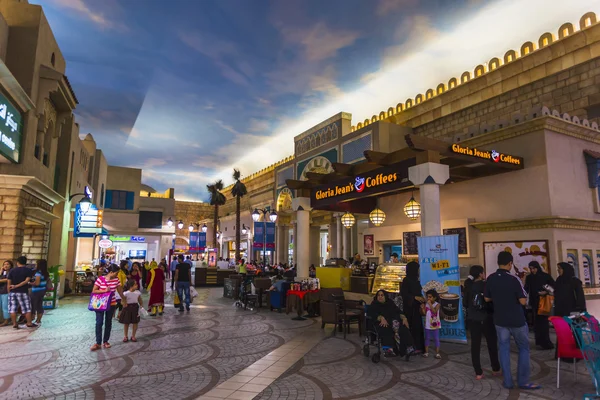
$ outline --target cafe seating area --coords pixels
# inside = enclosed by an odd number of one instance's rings
[[[232,299],[244,309],[256,309],[260,311],[276,312],[289,314],[292,320],[305,320],[309,318],[321,318],[321,326],[323,330],[327,326],[333,326],[332,334],[343,333],[344,338],[351,333],[363,334],[365,295],[344,291],[341,287],[309,289],[298,284],[289,279],[282,284],[283,291],[269,290],[272,285],[271,278],[247,276],[232,274],[224,280],[223,297]],[[243,283],[246,287],[242,287]]]

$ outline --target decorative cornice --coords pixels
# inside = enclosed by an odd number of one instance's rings
[[[65,201],[65,198],[53,190],[38,179],[32,176],[10,175],[0,175],[0,184],[3,188],[23,190],[39,198],[51,206],[59,203]]]
[[[596,231],[600,231],[600,220],[585,219],[555,216],[553,217],[542,217],[527,219],[503,221],[481,222],[474,222],[469,224],[482,232],[496,232],[520,230],[545,229],[570,229]]]
[[[43,209],[39,207],[26,207],[24,208],[27,218],[41,223],[48,223],[55,219],[59,218],[59,217],[50,212]]]
[[[503,141],[512,138],[543,130],[547,130],[590,142],[596,144],[600,144],[600,133],[594,129],[560,118],[550,115],[545,115],[540,117],[511,126],[467,139],[461,141],[461,144],[479,147]]]
[[[347,120],[351,120],[353,114],[345,112],[341,112],[331,117],[308,129],[302,133],[294,137],[294,142],[296,142],[327,126],[336,121],[345,119]],[[342,136],[340,132],[340,137]]]

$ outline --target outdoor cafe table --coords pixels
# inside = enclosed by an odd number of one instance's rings
[[[319,301],[319,290],[297,291],[299,290],[287,290],[286,309],[286,314],[288,314],[295,308],[297,313],[297,317],[293,318],[293,320],[303,320],[307,319],[302,316],[303,312],[307,309],[309,305],[313,304]]]

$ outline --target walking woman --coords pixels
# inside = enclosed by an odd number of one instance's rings
[[[538,315],[538,309],[541,297],[548,294],[549,288],[554,288],[555,282],[550,275],[545,272],[539,262],[535,261],[530,261],[529,268],[532,273],[526,276],[525,287],[529,297],[529,303],[531,307],[534,319],[535,344],[545,350],[549,350],[555,348],[550,339],[549,332],[549,326],[548,315]]]
[[[420,307],[425,301],[422,292],[422,287],[419,278],[420,265],[416,262],[411,260],[406,267],[406,276],[401,285],[401,294],[404,306],[404,313],[407,317],[414,344],[414,347],[417,352],[424,352],[424,333],[420,311]]]
[[[110,307],[105,311],[96,311],[96,343],[89,349],[92,351],[97,351],[103,347],[107,349],[111,347],[109,342],[112,326],[112,320],[117,303],[115,294],[119,294],[126,307],[126,299],[123,294],[122,287],[118,278],[118,274],[120,269],[116,264],[112,264],[108,269],[107,274],[98,278],[95,282],[92,293],[103,293],[112,292]],[[102,335],[103,331],[103,324],[104,326],[104,336]]]
[[[41,324],[44,312],[43,305],[43,299],[46,293],[47,287],[47,283],[50,277],[49,276],[47,264],[47,260],[43,259],[37,261],[34,277],[34,281],[32,284],[31,292],[32,314],[32,319],[36,317],[35,324]]]
[[[586,303],[582,286],[582,282],[575,275],[574,268],[569,263],[562,262],[558,264],[558,272],[559,276],[556,281],[554,294],[555,298],[554,316],[569,316],[571,312],[579,312],[586,311]]]
[[[148,285],[148,289],[150,292],[150,297],[148,305],[151,309],[151,316],[156,316],[157,314],[161,316],[163,315],[165,284],[165,277],[164,270],[165,264],[161,262],[158,267],[154,266],[149,270],[148,275],[149,282]]]
[[[8,291],[8,273],[14,266],[12,261],[6,260],[3,264],[2,268],[0,272],[0,308],[2,312],[3,323],[0,326],[7,326],[10,322],[10,317],[8,303],[9,298]]]
[[[479,265],[473,265],[470,269],[469,275],[473,278],[465,281],[465,297],[467,309],[467,320],[471,335],[471,354],[472,364],[476,374],[476,380],[480,380],[484,377],[480,359],[481,345],[482,336],[485,337],[492,366],[492,375],[497,376],[501,375],[498,351],[497,333],[493,322],[492,303],[485,302],[483,294],[485,289],[484,268]]]

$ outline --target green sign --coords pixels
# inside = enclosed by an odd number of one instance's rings
[[[20,152],[22,132],[22,115],[8,100],[5,96],[0,93],[0,154],[14,163],[18,163],[20,159]]]

